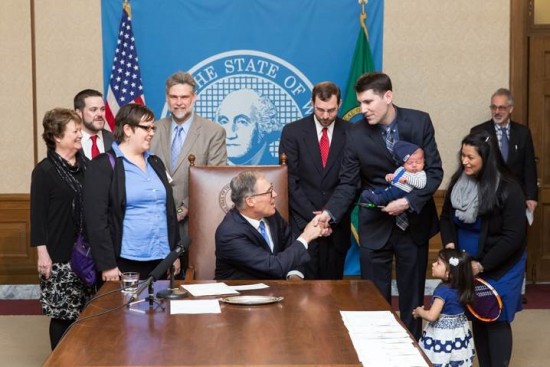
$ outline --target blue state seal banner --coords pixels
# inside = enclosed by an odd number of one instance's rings
[[[327,80],[334,81],[345,91],[357,35],[360,29],[359,16],[362,7],[356,0],[131,0],[131,18],[143,84],[145,99],[158,119],[167,115],[164,84],[167,77],[178,70],[189,71],[197,82],[196,113],[218,123],[226,129],[228,156],[231,164],[276,164],[280,133],[285,124],[311,114],[311,90],[314,84]],[[122,0],[102,0],[104,85],[108,85],[117,40]],[[383,0],[368,0],[366,7],[369,38],[377,70],[382,69]]]

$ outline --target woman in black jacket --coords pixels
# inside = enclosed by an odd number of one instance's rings
[[[463,139],[459,156],[460,164],[449,185],[441,216],[441,235],[444,246],[448,248],[457,248],[466,252],[473,258],[472,267],[475,275],[484,279],[493,285],[503,300],[503,312],[495,322],[489,323],[473,320],[474,339],[480,366],[508,366],[512,349],[512,333],[510,324],[513,320],[516,312],[521,310],[521,288],[524,275],[526,258],[525,245],[526,228],[525,199],[521,188],[509,172],[501,156],[496,140],[485,132],[469,134]]]
[[[122,272],[140,272],[140,279],[145,279],[149,274],[175,247],[179,240],[175,206],[167,172],[161,160],[148,152],[155,130],[153,112],[145,106],[129,103],[121,108],[115,118],[115,140],[110,151],[100,155],[90,162],[84,186],[84,214],[87,233],[97,269],[101,273],[103,281],[118,281]],[[174,264],[177,274],[180,270],[179,258]],[[109,161],[114,158],[114,165]]]

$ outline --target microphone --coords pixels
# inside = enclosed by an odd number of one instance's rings
[[[129,301],[129,303],[136,301],[140,294],[147,288],[155,281],[159,280],[170,268],[174,262],[180,255],[185,249],[184,244],[187,245],[190,242],[188,238],[183,239],[184,243],[183,245],[181,241],[177,244],[174,250],[152,270],[147,279],[140,285],[138,287],[136,291],[132,296]]]

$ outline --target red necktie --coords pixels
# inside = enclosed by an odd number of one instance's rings
[[[92,145],[91,150],[92,159],[101,153],[100,152],[97,143],[97,135],[91,135],[90,137],[92,141]]]
[[[322,135],[319,143],[320,145],[320,150],[322,162],[322,166],[325,167],[328,158],[329,150],[329,141],[327,132],[328,130],[326,127],[322,129]]]

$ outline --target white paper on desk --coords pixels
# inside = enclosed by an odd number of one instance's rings
[[[170,303],[170,314],[198,314],[217,313],[221,313],[221,309],[218,300],[214,299],[212,300],[172,300]]]
[[[526,215],[528,222],[529,226],[530,224],[531,226],[534,220],[534,216],[533,212],[528,209],[526,209]]]
[[[232,286],[228,286],[232,289],[238,291],[255,290],[260,289],[269,288],[269,286],[263,283],[258,283],[256,284],[242,285]]]
[[[183,285],[181,286],[194,296],[202,296],[223,295],[238,294],[240,293],[230,287],[224,283],[208,283],[204,284],[195,284]]]
[[[340,311],[342,317],[345,325],[391,325],[398,324],[396,320],[394,315],[389,311]]]

